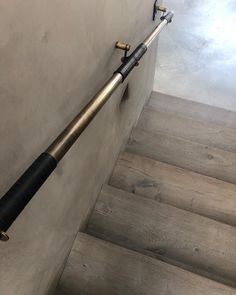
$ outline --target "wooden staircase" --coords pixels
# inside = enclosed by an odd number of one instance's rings
[[[144,109],[137,125],[133,130],[125,151],[121,153],[109,182],[102,189],[88,225],[87,232],[78,234],[56,292],[57,295],[178,295],[236,295],[236,113],[158,93],[153,93],[147,105]]]

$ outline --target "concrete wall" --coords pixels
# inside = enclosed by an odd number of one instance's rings
[[[176,12],[173,24],[167,28],[168,32],[161,35],[159,44],[157,69],[154,86],[155,90],[169,94],[233,110],[236,110],[236,85],[235,81],[236,73],[236,1],[234,0],[168,0],[164,3]]]
[[[9,1],[3,0],[0,4],[0,133],[1,137],[0,152],[0,193],[3,194],[25,169],[48,145],[62,129],[90,99],[120,63],[120,59],[123,53],[114,49],[114,44],[118,39],[130,42],[134,48],[154,27],[152,16],[153,1],[141,0],[106,1],[102,0],[87,1],[83,0],[17,0]],[[155,44],[126,83],[116,91],[112,98],[60,164],[56,171],[28,206],[9,231],[10,239],[9,243],[0,243],[0,294],[5,295],[51,294],[55,286],[75,237],[78,230],[82,230],[91,211],[101,186],[109,175],[122,145],[126,139],[152,89],[156,49]],[[129,99],[121,103],[121,99],[128,82],[129,84]]]

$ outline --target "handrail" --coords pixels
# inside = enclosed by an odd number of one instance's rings
[[[105,84],[101,89],[61,133],[48,148],[45,152],[41,154],[25,172],[8,191],[0,200],[0,241],[7,241],[9,238],[6,232],[32,198],[54,170],[59,162],[71,147],[93,119],[119,85],[123,83],[132,70],[137,66],[139,61],[146,52],[148,48],[165,26],[172,21],[174,13],[171,11],[161,17],[161,21],[151,33],[130,55],[125,57],[120,67],[115,71],[113,75]]]

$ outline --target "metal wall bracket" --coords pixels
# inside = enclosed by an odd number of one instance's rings
[[[121,60],[123,63],[128,57],[128,52],[130,51],[131,47],[132,46],[128,44],[123,42],[117,41],[115,46],[116,48],[124,51],[124,56]]]
[[[163,12],[163,14],[167,12],[167,7],[160,5],[158,5],[158,0],[155,0],[154,4],[153,13],[153,21],[155,21],[157,13],[159,12],[157,11]]]

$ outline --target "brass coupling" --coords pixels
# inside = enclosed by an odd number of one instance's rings
[[[164,6],[160,5],[161,6],[157,6],[157,10],[165,13],[165,11],[166,13],[168,8]]]
[[[128,44],[123,42],[117,41],[115,45],[116,48],[119,49],[126,51],[129,51],[131,49],[131,45]]]

